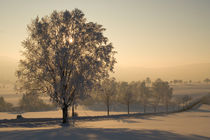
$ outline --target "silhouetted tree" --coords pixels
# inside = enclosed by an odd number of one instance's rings
[[[168,82],[162,82],[161,89],[162,87],[162,93],[163,91],[162,96],[163,96],[162,99],[163,103],[164,103],[166,108],[166,112],[168,112],[168,108],[170,101],[172,97],[173,91],[174,90],[170,87]]]
[[[183,80],[173,80],[174,85],[175,84],[180,83],[180,84],[183,83]]]
[[[150,86],[150,85],[152,82],[150,78],[148,76],[145,81],[146,85],[149,86]]]
[[[75,116],[79,114],[75,113],[75,109],[77,105],[78,105],[76,100],[77,100],[76,96],[75,96],[72,102],[72,107],[71,105],[72,111],[72,117],[76,117]]]
[[[152,104],[154,108],[154,112],[158,111],[157,110],[157,108],[161,101],[161,99],[163,96],[162,82],[164,82],[160,79],[157,79],[152,85]]]
[[[115,98],[117,91],[117,84],[114,78],[110,78],[112,79],[106,79],[103,81],[102,82],[101,86],[99,87],[99,91],[100,93],[99,94],[101,98],[100,98],[104,103],[106,105],[107,111],[107,116],[109,116],[110,110],[110,106],[113,102],[114,100],[115,102]]]
[[[75,102],[74,104],[75,98],[72,103],[72,117],[76,116],[75,115]]]
[[[115,62],[113,47],[112,44],[108,43],[108,38],[103,35],[104,28],[99,24],[91,22],[87,22],[82,11],[76,9],[70,12],[69,10],[59,12],[55,11],[51,14],[42,18],[36,17],[28,27],[29,34],[26,40],[22,42],[24,49],[23,54],[24,58],[20,62],[19,69],[17,72],[19,90],[29,94],[33,89],[40,93],[46,93],[50,95],[51,99],[55,102],[62,108],[63,116],[63,123],[66,123],[68,118],[68,107],[71,106],[75,96],[79,94],[82,96],[86,93],[85,90],[92,87],[92,85],[98,82],[109,75],[109,71],[113,71],[113,67]]]
[[[207,77],[205,80],[204,78],[204,82],[208,84],[210,81],[209,77],[208,79]]]
[[[156,110],[161,101],[165,104],[167,113],[168,111],[168,109],[169,103],[172,97],[173,89],[170,87],[168,82],[166,81],[162,81],[161,79],[157,79],[152,85],[153,96],[152,94],[153,102],[154,112],[156,112]]]
[[[118,98],[121,103],[126,105],[127,107],[127,112],[129,115],[130,111],[130,104],[135,100],[134,97],[134,83],[127,84],[129,83],[125,82],[121,82],[120,84],[119,82],[118,97]]]
[[[143,104],[144,110],[144,114],[146,112],[146,108],[149,101],[150,94],[150,90],[149,89],[146,85],[145,82],[141,82],[143,83],[140,83],[137,89],[137,90],[139,97],[140,102]]]

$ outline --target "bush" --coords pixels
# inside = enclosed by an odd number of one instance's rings
[[[19,114],[19,116],[18,114],[16,119],[20,120],[23,119],[22,115]]]

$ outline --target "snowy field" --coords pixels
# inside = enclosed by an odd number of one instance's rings
[[[25,118],[62,118],[62,110],[58,109],[60,110],[41,112],[28,112],[22,113],[22,116]],[[88,110],[84,108],[79,106],[80,107],[77,107],[76,111],[79,115],[80,116],[102,116],[107,115],[107,112],[105,111],[96,111]],[[16,119],[17,114],[15,113],[0,112],[0,120],[5,119]],[[124,114],[127,112],[112,112],[114,111],[110,112],[111,115]],[[69,110],[69,116],[71,116],[71,110]],[[131,112],[134,113],[136,112]]]
[[[67,139],[71,139],[75,140],[80,139],[94,140],[101,139],[99,140],[116,139],[126,139],[134,140],[132,139],[153,140],[199,140],[210,140],[210,105],[202,105],[190,111],[179,113],[172,114],[168,115],[155,115],[136,117],[123,118],[109,119],[96,119],[84,120],[76,121],[67,127],[61,127],[61,120],[42,122],[31,123],[23,121],[21,124],[15,123],[6,124],[0,123],[0,140],[31,140],[44,139],[42,140],[51,139],[60,139],[58,140]],[[173,86],[174,90],[174,95],[182,95],[186,94],[194,96],[202,96],[208,93],[210,88],[210,85],[202,84],[204,85],[177,85]],[[26,118],[62,118],[62,113],[60,109],[55,111],[37,112],[26,112],[21,115]],[[19,94],[15,94],[14,90],[6,88],[8,89],[0,89],[0,95],[5,97],[5,100],[17,105],[19,99],[23,96]],[[81,116],[102,116],[107,114],[105,106],[101,111],[88,110],[87,108],[77,107],[76,112]],[[4,112],[0,112],[0,121],[6,119],[16,119],[17,114],[8,113]],[[120,111],[114,112],[112,108],[111,109],[110,115],[121,114],[126,114],[126,108],[121,113]],[[135,106],[131,106],[131,110],[133,114],[135,111]],[[149,112],[153,111],[153,109],[148,109]],[[136,109],[139,111],[139,108]]]
[[[69,126],[62,127],[59,122],[52,125],[48,123],[39,125],[29,125],[25,124],[25,127],[16,126],[15,124],[5,125],[0,124],[0,139],[3,140],[29,140],[27,139],[33,140],[40,139],[44,140],[49,139],[58,139],[60,140],[71,139],[75,140],[80,139],[94,140],[101,139],[99,140],[116,139],[126,139],[134,140],[132,139],[153,140],[210,140],[210,105],[202,105],[190,111],[179,113],[172,114],[168,115],[150,116],[135,117],[125,118],[107,119],[101,120],[81,120],[75,122]],[[26,114],[23,116],[32,117],[36,117],[36,115],[43,116],[48,114],[48,117],[60,117],[61,112],[42,112],[42,114],[35,112],[33,113]],[[96,112],[88,112],[94,115],[99,115],[104,112]]]

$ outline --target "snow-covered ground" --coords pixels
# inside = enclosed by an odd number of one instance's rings
[[[190,111],[180,113],[170,114],[171,115],[148,116],[125,118],[110,119],[100,120],[85,120],[77,121],[69,126],[62,127],[59,123],[53,125],[45,124],[40,126],[38,125],[29,125],[25,124],[26,127],[22,127],[11,124],[7,126],[0,125],[0,139],[5,140],[33,139],[33,140],[40,139],[60,139],[58,140],[67,139],[98,139],[102,140],[113,139],[128,139],[157,140],[176,140],[184,139],[191,140],[210,140],[210,105],[201,105],[201,106]],[[32,117],[33,114],[39,116],[44,115],[43,114],[49,115],[46,117],[53,117],[53,113],[54,113],[54,117],[60,117],[61,112],[56,112],[59,114],[55,114],[55,112],[41,112],[44,114],[37,113],[35,111],[34,113],[24,114],[24,116]],[[104,115],[105,112],[87,112],[85,113],[90,113],[94,115]]]
[[[62,118],[62,110],[58,109],[60,110],[41,112],[28,112],[22,113],[22,116],[25,118]],[[77,107],[76,111],[79,115],[80,116],[102,116],[107,115],[107,112],[105,111],[98,111],[88,110],[81,106]],[[0,112],[0,120],[5,119],[16,119],[17,114],[14,113]],[[115,112],[111,111],[110,114],[113,115],[120,114],[124,114],[127,112]],[[69,110],[69,114],[71,117],[71,110]]]

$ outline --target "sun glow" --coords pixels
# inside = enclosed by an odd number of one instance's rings
[[[73,39],[71,37],[69,40],[70,43],[73,43]]]

